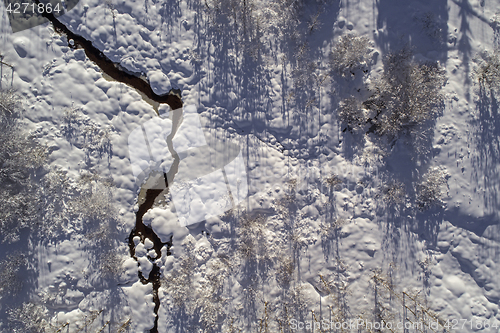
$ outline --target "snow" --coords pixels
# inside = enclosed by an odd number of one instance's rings
[[[186,105],[183,109],[183,120],[175,135],[172,140],[174,149],[177,153],[186,152],[188,151],[188,149],[202,146],[206,145],[205,139],[197,111],[195,105]]]
[[[317,276],[339,274],[337,256],[348,269],[343,281],[350,286],[348,298],[352,316],[373,309],[373,270],[391,271],[398,290],[423,290],[428,306],[444,320],[465,319],[500,321],[499,243],[498,160],[494,144],[498,129],[489,117],[478,110],[476,88],[471,77],[474,55],[484,49],[493,50],[494,31],[488,23],[500,6],[498,1],[380,1],[376,4],[363,0],[331,4],[319,18],[324,24],[315,32],[304,34],[317,75],[327,72],[329,50],[342,34],[350,32],[373,39],[375,54],[368,81],[382,72],[382,57],[410,42],[419,61],[436,60],[447,70],[446,107],[436,122],[429,161],[422,166],[411,160],[406,143],[399,141],[387,159],[376,151],[375,144],[340,130],[334,115],[336,97],[332,86],[342,98],[356,86],[356,81],[342,81],[337,88],[328,80],[311,88],[303,86],[303,94],[314,94],[306,111],[293,103],[293,64],[284,60],[286,53],[277,46],[259,67],[232,48],[206,30],[200,4],[181,0],[165,10],[163,2],[114,1],[114,13],[101,1],[83,0],[69,13],[60,18],[71,30],[93,41],[94,45],[126,69],[145,76],[156,94],[166,94],[172,87],[182,90],[184,118],[173,139],[173,148],[181,157],[178,174],[164,200],[173,204],[155,206],[143,217],[163,242],[173,240],[172,257],[163,248],[161,260],[162,271],[169,272],[184,253],[182,245],[186,237],[193,235],[196,266],[193,278],[200,284],[214,259],[237,251],[228,245],[237,222],[224,215],[229,210],[241,215],[246,211],[267,216],[266,247],[272,257],[288,249],[289,236],[281,231],[280,201],[286,198],[295,179],[295,211],[287,206],[284,210],[297,216],[294,238],[299,245],[296,258],[307,306],[327,319],[330,300]],[[103,77],[96,65],[87,59],[83,51],[68,49],[66,39],[53,32],[49,24],[12,34],[1,18],[2,60],[15,66],[13,85],[25,99],[24,119],[30,128],[40,130],[40,139],[54,148],[49,158],[50,166],[59,166],[75,177],[86,167],[84,147],[69,142],[61,132],[64,110],[75,107],[95,123],[111,128],[112,154],[109,159],[93,159],[89,167],[114,180],[114,203],[125,212],[121,217],[125,231],[135,226],[134,206],[143,180],[142,173],[153,168],[168,172],[174,162],[165,140],[173,128],[172,111],[160,105],[160,114],[132,88]],[[37,291],[63,295],[47,303],[61,322],[82,322],[91,297],[110,297],[85,274],[91,255],[76,237],[37,246]],[[375,197],[388,174],[408,186],[429,168],[442,165],[449,174],[445,209],[426,212],[390,211]],[[148,331],[154,324],[152,285],[138,282],[138,269],[147,278],[153,266],[149,258],[157,258],[151,244],[135,239],[137,261],[127,258],[120,279],[125,285],[117,287],[126,297],[127,307],[122,309],[124,319],[130,316],[134,333]],[[242,310],[251,277],[239,275],[226,290],[234,316],[257,324],[257,315],[251,317]],[[175,328],[166,321],[173,314],[167,293],[161,288],[160,332],[172,332]],[[346,220],[328,247],[321,239],[320,228],[334,217]],[[277,300],[281,292],[273,277],[259,285],[262,299]],[[324,178],[337,173],[343,182],[330,189]],[[225,148],[234,159],[219,161],[213,156]],[[2,87],[10,85],[10,72],[3,68]],[[217,142],[235,142],[239,149],[219,147]],[[262,38],[271,44],[274,38],[271,33]],[[259,317],[264,306],[256,301]],[[315,14],[313,6],[303,14]]]
[[[180,223],[184,226],[199,222],[214,216],[224,213],[229,207],[229,200],[226,199],[227,193],[226,185],[222,171],[217,171],[202,177],[198,177],[193,185],[189,184],[180,184],[176,183],[169,189],[175,206],[177,215]]]
[[[152,285],[148,284],[144,285],[140,282],[135,282],[132,286],[123,288],[124,293],[128,296],[128,303],[131,310],[131,318],[134,323],[134,329],[138,332],[142,332],[153,327],[155,315],[153,311],[154,305],[152,293]]]
[[[160,95],[167,94],[171,89],[170,81],[169,80],[167,76],[161,71],[149,71],[147,76],[151,87],[156,94]]]
[[[174,242],[181,241],[188,233],[187,228],[179,226],[175,213],[171,210],[164,209],[156,207],[148,211],[145,215],[143,220],[145,223],[150,224],[160,238],[162,242],[166,242],[170,240],[170,236],[174,236],[173,237]]]

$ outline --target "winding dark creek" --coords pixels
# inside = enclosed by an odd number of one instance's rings
[[[92,45],[92,42],[72,32],[51,13],[43,12],[42,16],[49,20],[52,24],[56,32],[66,36],[68,40],[68,46],[73,49],[83,49],[88,59],[92,61],[99,66],[103,73],[115,80],[126,84],[132,87],[152,100],[161,104],[168,104],[173,111],[172,116],[173,126],[171,134],[167,138],[167,146],[174,159],[172,166],[168,173],[163,175],[165,185],[165,189],[142,189],[139,198],[142,196],[143,200],[138,200],[139,204],[139,208],[136,214],[135,226],[129,235],[128,240],[130,254],[136,261],[134,237],[139,236],[143,244],[148,239],[154,244],[153,247],[156,253],[156,259],[161,258],[161,251],[162,247],[167,246],[167,255],[170,255],[170,248],[172,244],[172,239],[167,242],[162,242],[151,227],[147,226],[143,223],[143,217],[153,206],[157,198],[163,193],[167,194],[169,189],[168,180],[172,181],[178,169],[180,159],[173,147],[172,140],[182,120],[182,113],[181,109],[183,105],[181,98],[176,94],[171,92],[164,95],[159,95],[154,92],[148,82],[144,79],[128,72],[113,62],[101,51]],[[158,312],[160,305],[158,291],[161,285],[160,275],[161,277],[160,267],[154,262],[153,258],[149,258],[153,263],[153,267],[147,279],[140,271],[138,274],[140,281],[144,284],[152,283],[153,289],[153,294],[155,319],[154,326],[149,333],[158,333]],[[39,4],[39,0],[34,1]]]

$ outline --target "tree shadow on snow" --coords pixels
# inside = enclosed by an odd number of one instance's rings
[[[161,6],[159,10],[159,13],[161,17],[161,25],[163,29],[164,25],[166,27],[166,31],[165,35],[169,36],[171,35],[172,27],[177,21],[180,16],[181,18],[180,2],[173,0],[165,0],[167,1],[162,1]]]
[[[385,56],[395,49],[400,49],[406,45],[409,45],[415,49],[415,53],[419,53],[436,61],[440,61],[443,65],[447,59],[448,15],[448,5],[446,0],[423,0],[409,1],[387,0],[376,0],[377,13],[376,24],[377,31],[375,37],[375,42],[381,49]]]
[[[480,87],[478,93],[478,98],[476,102],[477,112],[477,117],[473,120],[473,124],[476,129],[474,138],[475,152],[472,162],[473,169],[472,178],[478,187],[473,190],[480,196],[482,191],[482,199],[486,209],[486,213],[494,213],[499,211],[500,205],[499,189],[500,183],[500,123],[499,104],[493,91],[487,91],[485,87]]]

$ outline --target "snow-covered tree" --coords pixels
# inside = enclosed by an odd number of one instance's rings
[[[27,260],[25,255],[21,253],[14,253],[7,256],[4,260],[0,261],[0,296],[7,295],[14,295],[21,290],[23,284],[23,280],[20,271],[27,264]]]
[[[338,114],[339,120],[347,124],[349,129],[354,129],[366,123],[367,118],[362,104],[356,97],[350,97],[345,99],[339,103]]]
[[[82,113],[81,108],[69,108],[64,110],[61,128],[63,133],[70,143],[84,150],[87,164],[91,164],[91,158],[95,157],[100,159],[106,155],[109,157],[112,153],[111,134],[111,128],[107,126],[102,126],[96,123]]]
[[[294,279],[295,265],[292,257],[283,255],[279,260],[278,265],[275,276],[276,281],[281,288],[288,289]]]
[[[20,121],[20,115],[21,105],[19,97],[11,90],[0,90],[0,185],[0,225],[1,241],[13,242],[19,239],[19,231],[24,228],[34,228],[38,226],[37,215],[37,187],[34,183],[34,173],[44,164],[47,154],[47,148],[37,143],[23,127]]]
[[[47,332],[47,328],[50,326],[47,320],[48,312],[47,308],[44,305],[33,302],[26,302],[28,303],[23,303],[21,307],[15,309],[9,310],[8,315],[10,325],[11,332],[18,333],[43,333]]]
[[[351,34],[348,34],[341,37],[339,41],[335,45],[330,55],[330,62],[332,70],[344,77],[349,77],[355,74],[356,70],[362,69],[369,63],[372,50],[372,45],[370,41],[367,37],[362,37]]]
[[[88,222],[100,222],[113,219],[117,216],[112,203],[112,193],[113,185],[111,180],[102,177],[97,173],[93,172],[83,171],[80,176],[78,183],[79,196],[72,204],[75,213]]]
[[[266,226],[267,220],[265,216],[259,215],[254,216],[252,215],[245,215],[240,220],[240,225],[237,230],[237,237],[238,249],[242,255],[242,258],[250,260],[261,261],[266,261],[270,260],[270,254],[268,251],[268,242],[266,236]]]
[[[490,25],[494,31],[494,38],[495,44],[497,48],[500,47],[500,12],[496,12],[496,13],[490,20]]]
[[[428,172],[424,174],[421,181],[417,186],[417,197],[416,201],[417,205],[420,210],[425,210],[430,208],[433,206],[443,206],[444,204],[443,200],[445,195],[445,191],[447,184],[447,175],[446,171],[441,168],[431,168]]]
[[[479,83],[481,88],[488,89],[498,92],[500,91],[500,50],[495,50],[497,51],[491,52],[485,51],[479,54],[476,58],[476,66],[473,71],[474,76]]]
[[[227,258],[216,258],[218,257],[210,259],[207,263],[207,268],[206,273],[200,284],[200,288],[195,302],[196,312],[200,314],[200,322],[205,332],[220,332],[221,324],[226,315],[226,303],[227,299],[224,295],[224,286],[228,277],[231,272],[231,266]]]
[[[15,118],[18,114],[20,107],[20,99],[18,95],[16,95],[15,91],[11,89],[0,89],[0,110],[1,120],[2,124],[10,121],[11,123],[15,122]]]
[[[406,195],[405,187],[403,183],[398,181],[392,181],[383,185],[381,190],[382,194],[382,199],[386,204],[391,205],[398,205],[403,203],[405,199]]]
[[[123,268],[123,264],[125,260],[125,257],[116,251],[110,250],[102,253],[99,259],[99,265],[101,275],[108,278],[115,279],[122,273]]]
[[[167,273],[162,278],[162,286],[168,296],[172,301],[177,310],[192,314],[194,301],[193,286],[193,275],[196,263],[196,260],[194,256],[194,239],[191,237],[187,237],[183,242],[184,254],[180,257],[178,259],[174,265],[173,269]]]
[[[363,103],[365,107],[375,112],[373,122],[379,134],[394,136],[399,133],[402,129],[413,126],[434,118],[439,112],[443,102],[443,95],[440,90],[446,81],[445,71],[436,64],[431,63],[419,64],[412,59],[412,53],[406,48],[399,52],[389,55],[385,60],[384,71],[381,77],[376,81],[371,89],[373,93],[371,97]]]

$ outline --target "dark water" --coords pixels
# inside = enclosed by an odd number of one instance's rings
[[[173,148],[172,140],[182,120],[182,113],[177,110],[173,110],[173,126],[171,134],[166,139],[169,151],[174,158],[174,161],[168,173],[165,173],[162,180],[165,184],[164,189],[157,189],[155,185],[155,189],[145,189],[144,201],[139,206],[136,216],[136,223],[134,228],[129,235],[129,244],[130,254],[136,261],[135,250],[135,246],[134,237],[139,236],[143,244],[147,238],[154,243],[153,248],[156,253],[156,258],[161,258],[161,248],[167,245],[167,255],[171,254],[169,250],[172,243],[172,238],[169,242],[163,243],[150,227],[146,226],[143,222],[143,217],[148,210],[152,208],[157,197],[162,193],[167,194],[169,189],[168,184],[168,179],[173,180],[178,170],[180,158]],[[150,331],[150,333],[157,333],[158,319],[157,315],[160,304],[158,293],[161,284],[160,280],[161,274],[159,266],[153,263],[153,267],[147,280],[139,271],[139,278],[143,284],[152,283],[153,287],[153,299],[155,303],[154,313],[156,314],[154,327]]]
[[[177,110],[182,108],[183,104],[179,96],[171,92],[164,95],[156,95],[146,80],[125,70],[118,65],[114,63],[107,57],[88,40],[83,37],[73,33],[51,13],[45,13],[41,15],[51,22],[56,32],[66,35],[67,39],[74,41],[67,46],[74,49],[83,49],[87,57],[100,67],[103,72],[115,80],[126,84],[134,88],[145,95],[150,99],[159,103],[168,104],[172,110]],[[144,197],[136,214],[136,223],[128,238],[130,254],[136,261],[134,237],[139,236],[143,244],[147,238],[154,244],[153,248],[156,253],[156,258],[161,258],[161,250],[163,246],[167,246],[167,256],[170,252],[171,240],[165,243],[154,233],[153,229],[147,226],[143,222],[143,218],[147,211],[152,208],[157,197],[163,193],[168,193],[168,180],[172,181],[178,170],[179,164],[179,157],[173,148],[172,139],[176,132],[182,120],[182,112],[175,112],[173,118],[173,128],[171,133],[167,138],[167,144],[170,152],[174,158],[174,162],[168,174],[164,174],[164,178],[165,184],[164,189],[146,189]],[[144,284],[152,283],[153,287],[153,299],[155,303],[154,312],[157,315],[160,304],[158,293],[159,288],[161,284],[160,279],[161,271],[159,266],[154,263],[148,278],[145,278],[141,272],[138,273],[140,281]],[[154,327],[149,331],[152,333],[157,333],[158,320],[158,316],[156,316]],[[38,4],[38,0],[34,1]]]

